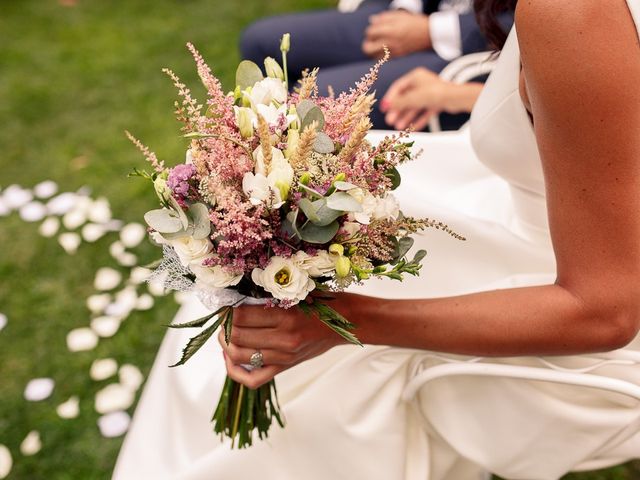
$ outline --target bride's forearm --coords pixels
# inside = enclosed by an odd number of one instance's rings
[[[606,308],[598,309],[588,308],[575,296],[559,285],[545,286],[500,290],[454,297],[420,300],[390,300],[351,295],[346,298],[350,317],[357,325],[357,335],[364,343],[396,346],[470,355],[491,356],[544,355],[571,354],[611,350],[630,342],[628,333],[620,325],[624,325],[625,319],[619,319],[613,311],[607,319]]]

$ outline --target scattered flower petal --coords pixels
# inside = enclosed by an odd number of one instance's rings
[[[124,246],[128,248],[133,248],[139,245],[146,236],[147,232],[145,227],[138,223],[129,223],[123,227],[120,233],[120,239]]]
[[[41,450],[42,446],[39,431],[34,430],[28,433],[28,434],[22,442],[20,446],[20,450],[23,455],[27,456],[31,456],[37,454]]]
[[[102,294],[98,294],[92,295],[88,297],[86,303],[87,307],[92,313],[97,314],[104,312],[104,311],[110,303],[112,299],[111,295],[107,293]]]
[[[91,328],[95,333],[101,337],[105,338],[112,337],[118,330],[121,322],[119,318],[111,316],[101,316],[94,318],[91,322]]]
[[[4,203],[9,210],[18,209],[24,205],[28,203],[33,199],[33,195],[30,190],[24,189],[18,185],[10,185],[4,190],[2,195]]]
[[[101,416],[98,420],[98,426],[102,435],[107,438],[112,438],[121,436],[128,430],[131,419],[127,412],[120,411]]]
[[[120,384],[129,389],[133,392],[136,392],[142,384],[144,380],[144,378],[139,368],[134,365],[130,364],[125,364],[120,367],[119,372],[119,376]]]
[[[112,257],[116,259],[125,252],[125,248],[123,244],[119,241],[115,241],[117,242],[112,243],[109,248],[109,252]]]
[[[122,266],[128,267],[132,267],[136,265],[138,263],[137,261],[137,257],[135,254],[128,252],[124,252],[116,257],[117,262]]]
[[[85,224],[82,230],[82,237],[88,242],[94,242],[96,241],[106,234],[106,228],[102,225],[93,223]]]
[[[78,248],[81,243],[81,237],[76,233],[70,232],[66,232],[59,235],[58,240],[59,243],[68,254],[72,255],[76,253]]]
[[[136,267],[131,270],[129,279],[129,283],[134,285],[138,285],[144,282],[148,279],[152,272],[151,270],[143,267]]]
[[[152,295],[157,297],[159,296],[163,296],[167,295],[168,292],[164,287],[163,283],[159,278],[156,282],[156,280],[149,282],[148,282],[147,286],[148,290]]]
[[[8,319],[6,315],[2,313],[0,313],[0,331],[4,329],[8,322]]]
[[[94,282],[94,286],[96,290],[101,291],[106,291],[111,290],[117,287],[120,283],[122,279],[122,276],[120,272],[112,268],[108,267],[102,267],[97,271],[96,276]]]
[[[19,211],[19,214],[22,220],[26,222],[36,222],[42,220],[46,216],[47,210],[45,206],[40,202],[36,201],[32,201],[22,206]]]
[[[77,194],[70,192],[65,192],[55,197],[48,201],[46,205],[47,209],[51,215],[61,216],[72,210],[78,199],[79,198]]]
[[[57,406],[56,411],[59,416],[64,419],[69,419],[76,418],[79,414],[79,398],[76,396],[72,396],[65,402]]]
[[[52,393],[55,386],[54,380],[50,378],[38,378],[30,380],[24,391],[24,396],[26,400],[35,402],[44,400],[51,396]]]
[[[66,339],[68,349],[73,352],[92,350],[98,344],[98,336],[89,328],[78,328],[69,332]]]
[[[131,406],[135,399],[135,394],[128,388],[116,382],[105,387],[96,394],[95,401],[95,408],[98,413],[105,414],[121,410],[125,410]]]
[[[0,444],[0,479],[3,479],[7,477],[11,471],[13,464],[12,457],[10,452],[8,448],[4,445]]]
[[[49,238],[54,236],[58,232],[60,225],[60,220],[56,217],[47,217],[44,221],[39,228],[39,233],[43,236]]]
[[[64,215],[62,221],[63,225],[69,230],[74,230],[82,225],[87,222],[87,218],[86,213],[81,208],[75,208]]]
[[[58,186],[55,182],[50,180],[46,180],[37,184],[33,189],[36,197],[41,199],[45,199],[51,197],[56,194],[58,190]]]
[[[98,359],[93,362],[91,366],[90,373],[90,377],[95,381],[101,381],[106,379],[116,374],[118,370],[118,365],[116,361],[112,358],[107,358],[103,359]]]
[[[151,309],[154,305],[154,300],[153,296],[150,295],[145,293],[146,294],[143,294],[139,297],[135,307],[138,311],[139,310],[143,311]]]
[[[106,198],[102,197],[92,202],[92,204],[88,211],[88,216],[90,221],[97,223],[101,223],[101,224],[109,222],[112,218],[112,214],[109,202]]]

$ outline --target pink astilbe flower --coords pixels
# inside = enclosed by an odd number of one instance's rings
[[[153,152],[146,146],[140,141],[132,135],[129,131],[125,131],[125,133],[128,138],[142,153],[150,164],[151,164],[155,171],[159,173],[164,171],[165,167],[163,161],[159,161],[155,153]]]
[[[174,85],[178,90],[179,96],[183,99],[180,104],[177,100],[175,103],[175,114],[177,119],[184,124],[182,131],[191,132],[198,132],[200,125],[200,115],[202,107],[191,95],[191,90],[182,83],[177,75],[171,70],[165,67],[162,71],[172,79]]]

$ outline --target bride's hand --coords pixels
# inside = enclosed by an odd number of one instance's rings
[[[262,306],[242,306],[235,309],[230,341],[227,346],[224,337],[224,331],[221,331],[218,338],[223,349],[228,375],[236,381],[254,389],[268,382],[277,374],[303,361],[321,354],[333,347],[345,341],[317,319],[306,315],[297,306],[289,309],[273,308],[266,309]],[[251,356],[258,351],[262,353],[264,366],[248,372],[241,364],[250,364]],[[345,315],[343,295],[339,295],[329,304]]]

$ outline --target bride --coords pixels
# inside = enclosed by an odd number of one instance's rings
[[[464,244],[432,231],[417,242],[430,251],[421,277],[399,284],[371,282],[368,286],[337,296],[332,306],[358,324],[357,335],[368,345],[364,348],[345,345],[332,332],[296,311],[245,306],[237,310],[230,344],[201,351],[185,366],[169,370],[186,338],[180,330],[167,333],[113,474],[117,480],[152,479],[304,479],[457,480],[478,479],[487,470],[509,478],[555,480],[586,459],[598,459],[601,465],[617,463],[638,455],[640,448],[640,407],[619,397],[588,389],[509,379],[447,377],[424,386],[412,402],[403,402],[401,392],[417,371],[453,358],[494,357],[495,363],[533,364],[532,356],[559,355],[554,361],[569,367],[590,365],[590,354],[624,347],[640,349],[640,66],[640,49],[636,22],[640,22],[640,0],[581,1],[527,0],[517,5],[516,26],[505,43],[496,68],[474,110],[469,133],[475,154],[466,151],[466,131],[453,136],[417,138],[426,145],[424,158],[405,166],[399,200],[408,214],[442,219],[469,238]],[[234,450],[214,436],[208,421],[222,385],[225,367],[231,377],[253,388],[278,375],[279,394],[288,426],[272,428],[269,438],[245,450]],[[492,15],[516,2],[507,0],[475,0],[482,25],[499,38]],[[640,382],[640,372],[618,366],[605,366],[598,374]],[[248,373],[241,366],[259,349],[266,366]],[[185,321],[196,317],[203,308],[191,302],[178,315]]]

